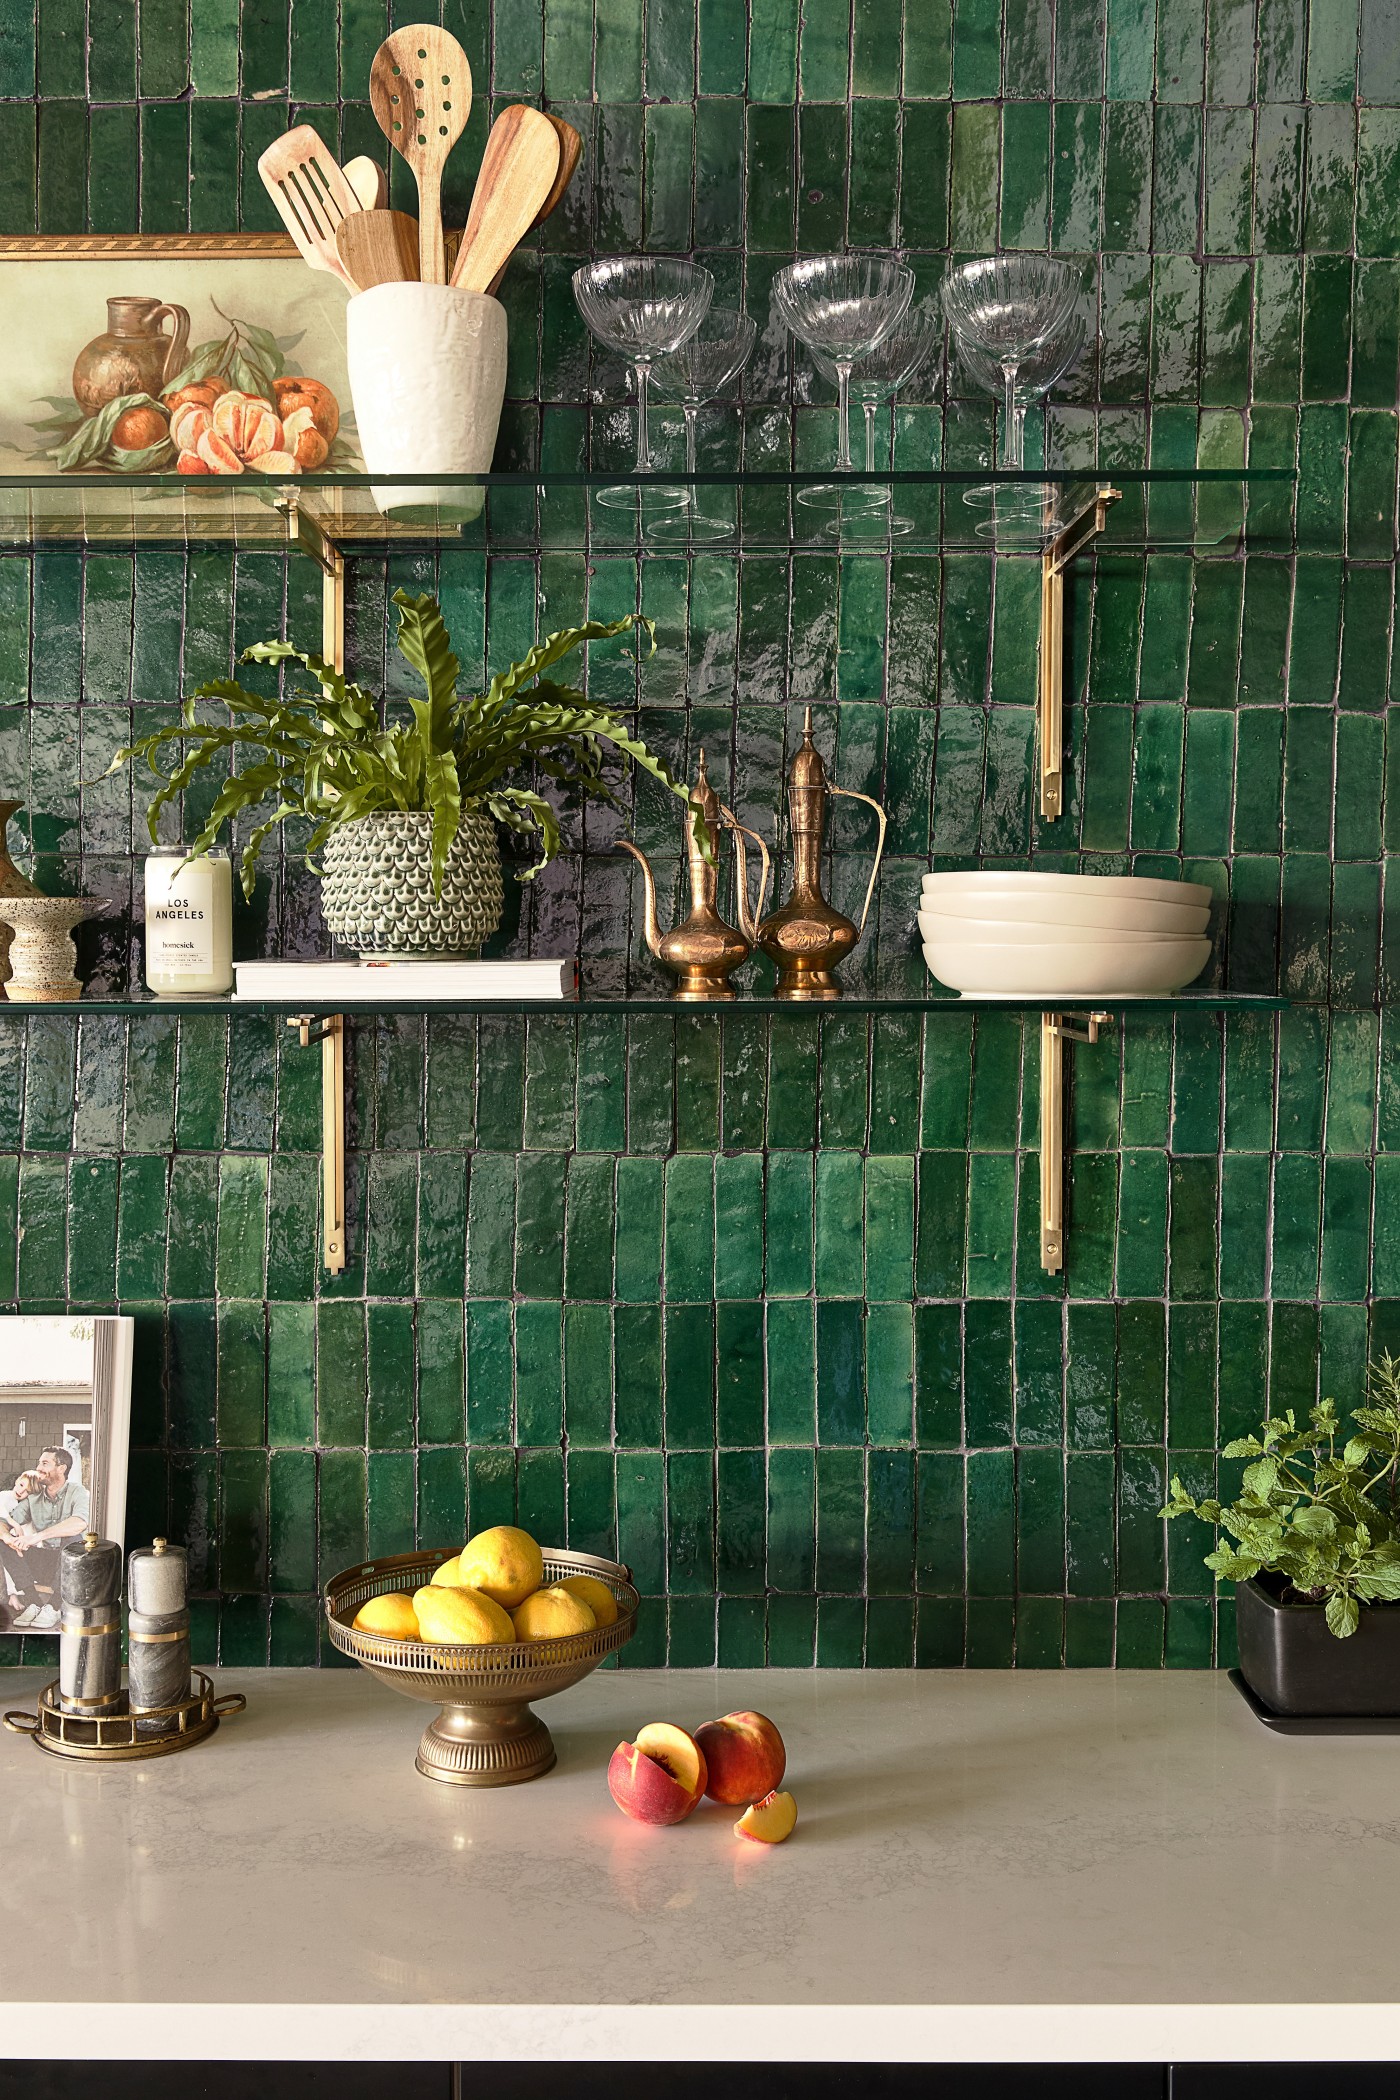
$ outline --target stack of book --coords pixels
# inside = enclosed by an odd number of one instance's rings
[[[271,1002],[304,1001],[322,1011],[338,1000],[350,1002],[439,1000],[458,1004],[502,1000],[564,1000],[577,994],[576,963],[559,959],[481,961],[366,959],[314,962],[260,960],[235,963],[235,998]]]

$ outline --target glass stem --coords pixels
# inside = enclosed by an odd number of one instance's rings
[[[697,470],[697,441],[698,403],[687,401],[684,405],[685,431],[685,469],[688,476],[693,477]]]
[[[1002,447],[1002,467],[1008,470],[1018,470],[1024,465],[1024,414],[1016,403],[1016,382],[1018,367],[1017,363],[1002,363],[1005,394],[1004,423]]]
[[[837,466],[839,470],[849,471],[852,466],[849,423],[849,399],[852,362],[846,361],[837,364],[838,392],[838,415],[839,425]]]
[[[637,442],[635,472],[640,475],[652,472],[652,463],[649,439],[649,363],[639,362],[634,365],[637,394]]]
[[[875,403],[871,398],[863,402],[865,433],[865,471],[868,477],[876,472],[875,444]]]

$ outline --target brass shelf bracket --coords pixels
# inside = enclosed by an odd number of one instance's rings
[[[340,1274],[346,1266],[345,1203],[345,1141],[344,1016],[337,1014],[319,1017],[305,1014],[288,1016],[287,1026],[297,1030],[301,1047],[320,1045],[322,1053],[322,1259],[330,1274]]]
[[[1065,1042],[1097,1044],[1100,1028],[1111,1023],[1113,1016],[1097,1009],[1083,1016],[1084,1026],[1080,1029],[1064,1012],[1043,1012],[1041,1016],[1040,1057],[1040,1150],[1041,1266],[1051,1274],[1063,1269],[1065,1240],[1064,1209]]]
[[[322,637],[321,654],[334,670],[343,673],[345,668],[345,557],[339,546],[327,533],[318,520],[303,510],[294,492],[287,492],[278,499],[278,507],[286,520],[288,545],[307,554],[322,571]]]
[[[1064,623],[1063,618],[1064,573],[1070,562],[1104,531],[1109,507],[1121,498],[1121,491],[1102,484],[1081,509],[1061,527],[1042,555],[1041,604],[1038,696],[1038,736],[1041,816],[1051,821],[1060,817],[1063,810]]]

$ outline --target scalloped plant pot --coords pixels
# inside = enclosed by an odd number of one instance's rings
[[[1356,1634],[1340,1641],[1328,1631],[1322,1604],[1285,1602],[1257,1580],[1236,1584],[1237,1636],[1241,1674],[1263,1704],[1277,1714],[1303,1716],[1400,1716],[1400,1605],[1363,1605]]]
[[[484,813],[465,812],[448,858],[440,896],[434,896],[430,856],[432,819],[428,813],[380,812],[357,819],[332,833],[321,854],[323,912],[331,933],[362,955],[406,957],[472,957],[500,922],[504,902],[501,862],[494,822]]]
[[[506,380],[507,328],[504,310],[496,298],[458,288],[413,282],[382,283],[350,299],[346,308],[347,363],[359,441],[369,473],[392,475],[477,475],[489,472],[494,454]],[[371,494],[380,510],[410,521],[472,522],[482,513],[485,492],[448,483],[407,489],[376,485]]]

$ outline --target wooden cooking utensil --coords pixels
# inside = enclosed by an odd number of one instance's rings
[[[561,139],[548,117],[525,105],[513,105],[502,112],[490,131],[452,280],[454,287],[485,293],[536,220],[556,181],[561,157]]]
[[[262,181],[300,252],[310,265],[350,282],[340,262],[336,246],[336,229],[344,219],[361,211],[360,202],[337,162],[313,127],[302,124],[281,135],[259,158],[258,167]]]
[[[369,156],[361,155],[354,158],[346,163],[343,171],[363,210],[368,211],[382,209],[387,206],[388,188],[387,172]]]
[[[532,230],[539,227],[554,211],[562,200],[581,158],[583,141],[577,130],[565,120],[550,113],[545,112],[560,141],[559,169],[549,194],[534,220]],[[498,290],[508,264],[503,264],[487,289],[493,296]]]
[[[341,265],[359,289],[365,290],[384,282],[417,282],[419,263],[419,229],[416,221],[405,213],[387,210],[363,210],[344,220],[337,231],[337,247]]]
[[[441,210],[442,169],[470,114],[473,78],[465,52],[449,33],[433,25],[418,24],[393,32],[379,47],[371,66],[370,101],[380,128],[414,173],[419,195],[420,274],[423,281],[440,284],[446,281]]]

